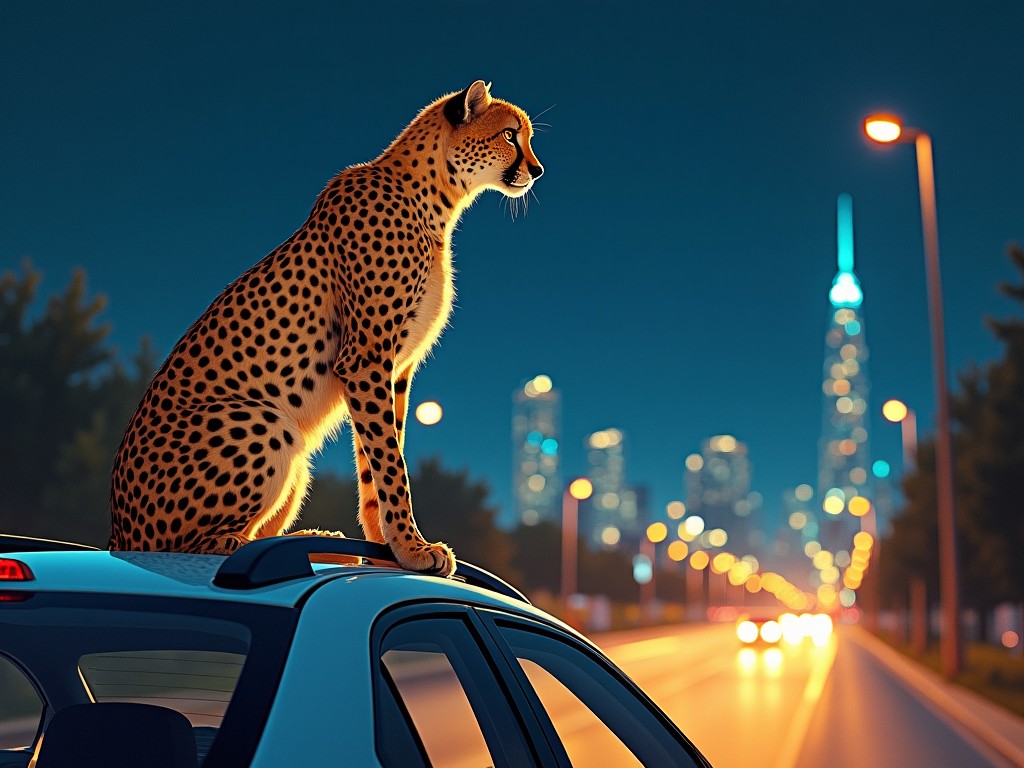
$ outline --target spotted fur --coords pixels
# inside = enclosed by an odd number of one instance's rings
[[[296,520],[310,481],[310,457],[350,419],[360,488],[360,523],[367,539],[389,544],[403,568],[450,576],[456,565],[447,545],[425,541],[414,522],[403,443],[410,383],[416,368],[445,327],[453,301],[450,235],[462,211],[483,189],[495,189],[512,198],[524,195],[544,170],[531,149],[532,127],[528,116],[514,105],[490,97],[489,87],[479,80],[460,93],[445,96],[424,109],[377,160],[341,171],[318,197],[306,222],[284,243],[228,286],[178,342],[153,380],[127,428],[115,460],[111,494],[111,549],[229,553],[252,539],[285,533]],[[343,535],[306,529],[295,534]]]

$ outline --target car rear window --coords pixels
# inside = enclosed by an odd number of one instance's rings
[[[41,698],[46,720],[52,712],[73,704],[124,702],[154,705],[178,711],[191,721],[203,766],[238,764],[239,756],[252,756],[274,696],[295,625],[294,612],[290,608],[188,599],[117,595],[37,593],[28,599],[0,604],[0,654],[22,671]],[[30,723],[24,720],[19,740]]]
[[[209,651],[160,649],[86,654],[80,658],[78,668],[95,702],[133,702],[173,708],[186,716],[194,726],[219,727],[235,690],[246,659],[246,654]]]

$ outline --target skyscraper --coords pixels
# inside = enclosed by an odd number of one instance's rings
[[[850,548],[852,537],[860,528],[859,516],[866,511],[866,501],[872,500],[868,423],[869,407],[868,351],[862,305],[864,296],[854,269],[854,250],[852,198],[843,193],[837,200],[837,238],[838,270],[829,293],[829,315],[823,371],[823,414],[818,466],[819,529],[822,546],[832,552]]]
[[[763,543],[763,535],[756,520],[762,500],[759,494],[751,492],[751,469],[747,445],[731,435],[724,434],[711,437],[703,441],[700,453],[692,454],[686,458],[686,507],[690,516],[699,516],[704,520],[705,530],[722,529],[727,533],[729,547],[738,555],[750,554]]]
[[[626,439],[622,431],[613,427],[588,435],[585,439],[585,445],[588,468],[587,474],[593,485],[593,494],[586,504],[581,526],[584,537],[594,547],[615,547],[621,543],[634,548],[639,541],[642,525],[637,491],[627,484],[625,451]]]
[[[513,392],[513,492],[515,503],[516,524],[534,525],[543,520],[556,523],[560,522],[562,484],[560,473],[560,396],[547,375],[538,375]]]

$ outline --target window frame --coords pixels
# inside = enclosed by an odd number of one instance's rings
[[[528,702],[533,715],[543,730],[548,744],[559,768],[572,768],[572,763],[552,722],[542,702],[532,686],[515,653],[502,634],[502,625],[544,637],[548,641],[568,647],[588,658],[619,684],[625,692],[662,726],[663,732],[672,738],[677,746],[688,755],[695,765],[712,768],[708,761],[665,713],[627,676],[598,651],[557,627],[514,614],[496,610],[478,608],[477,612],[483,624],[487,629],[495,646],[504,656],[509,673],[521,689],[522,694]]]
[[[32,746],[37,743],[50,712],[50,708],[43,691],[38,682],[28,669],[15,657],[0,651],[0,663],[6,663],[13,669],[19,672],[23,678],[35,692],[39,706],[39,712],[34,735],[31,742]],[[5,751],[0,748],[0,752]]]
[[[381,703],[386,700],[402,714],[413,741],[422,748],[420,738],[401,699],[395,695],[393,686],[387,679],[382,650],[386,635],[398,625],[433,619],[458,620],[465,628],[471,645],[468,649],[475,655],[472,661],[479,670],[487,669],[494,684],[502,694],[502,702],[487,701],[486,706],[494,711],[512,727],[536,766],[550,766],[558,764],[550,750],[546,734],[534,715],[528,700],[518,685],[509,685],[511,671],[507,666],[507,657],[495,643],[490,632],[471,605],[431,601],[408,604],[394,608],[379,617],[372,627],[370,635],[370,660],[372,671],[375,751],[383,766],[386,752],[381,746],[385,736],[381,714]],[[482,734],[496,766],[508,765],[503,755],[481,726]],[[424,750],[419,757],[426,757]]]

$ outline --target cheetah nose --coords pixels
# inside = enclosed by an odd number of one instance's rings
[[[541,177],[544,172],[544,168],[540,164],[535,165],[531,163],[528,163],[528,169],[533,179],[535,180]]]

